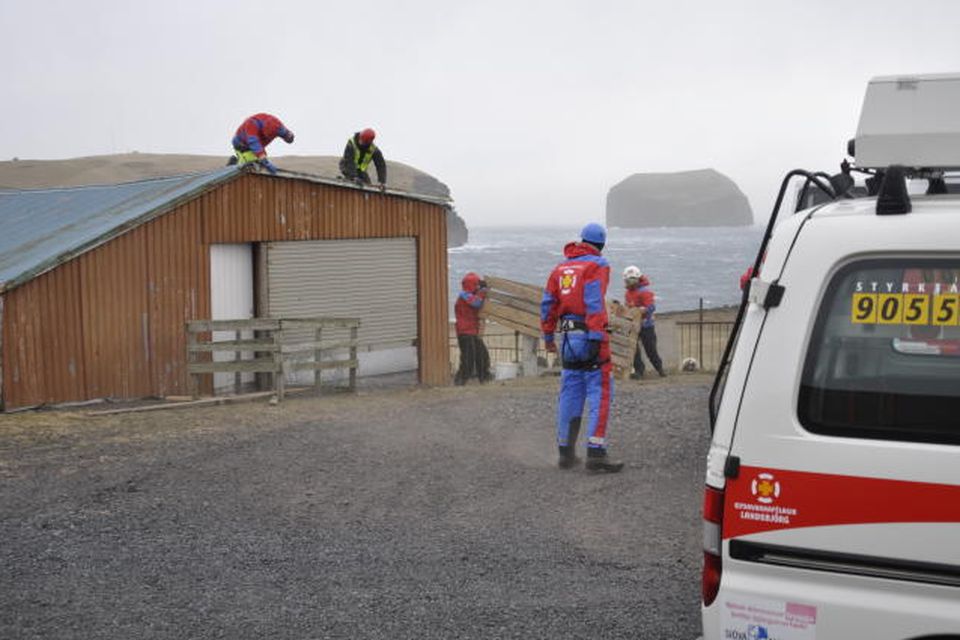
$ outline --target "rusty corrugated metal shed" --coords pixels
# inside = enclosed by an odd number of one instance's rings
[[[100,243],[74,249],[70,257],[47,255],[49,267],[31,272],[0,294],[0,401],[7,409],[42,404],[105,397],[127,398],[184,394],[188,388],[185,367],[185,321],[210,316],[210,245],[221,243],[254,243],[291,240],[414,237],[417,243],[418,358],[422,383],[446,384],[449,378],[446,227],[445,200],[389,190],[386,195],[338,180],[282,172],[278,177],[228,169],[212,173],[225,176],[159,207],[101,237]]]

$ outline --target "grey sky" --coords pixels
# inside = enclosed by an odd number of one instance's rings
[[[348,134],[365,125],[377,128],[384,155],[430,172],[451,186],[459,210],[470,225],[575,223],[602,218],[607,189],[630,173],[714,167],[732,177],[748,195],[757,218],[766,218],[782,174],[794,167],[834,170],[855,127],[867,79],[878,74],[960,71],[960,3],[949,0],[845,2],[840,0],[615,2],[497,0],[345,3],[224,0],[105,1],[0,0],[4,71],[0,158],[58,158],[124,152],[227,154],[231,133],[245,116],[261,110],[277,114],[298,135],[294,146],[275,141],[271,154],[339,154]]]

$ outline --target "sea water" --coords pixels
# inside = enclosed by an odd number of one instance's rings
[[[684,228],[610,229],[604,253],[612,266],[607,298],[623,300],[622,270],[629,265],[636,265],[647,275],[656,294],[658,311],[694,310],[702,297],[705,308],[737,304],[740,300],[739,277],[755,259],[763,231],[761,227]],[[452,308],[464,274],[471,271],[484,275],[504,277],[542,287],[551,270],[562,258],[562,249],[566,243],[578,239],[579,227],[479,227],[470,229],[468,245],[449,249],[449,299]]]

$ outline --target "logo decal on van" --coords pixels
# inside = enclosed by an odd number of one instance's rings
[[[751,492],[758,502],[765,504],[772,504],[774,500],[780,496],[780,484],[772,474],[764,472],[757,475],[753,480],[751,484]]]
[[[801,527],[881,523],[960,523],[960,485],[954,485],[764,468],[741,465],[739,478],[728,479],[725,491],[725,512],[723,518],[723,539],[761,532]],[[848,496],[859,496],[851,501]]]

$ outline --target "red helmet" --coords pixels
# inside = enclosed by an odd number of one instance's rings
[[[481,280],[480,276],[474,272],[468,272],[462,279],[461,284],[462,286],[462,290],[471,293],[477,290],[478,287]]]
[[[359,134],[358,138],[360,143],[366,145],[371,143],[374,139],[376,135],[374,130],[371,128],[364,128]]]

